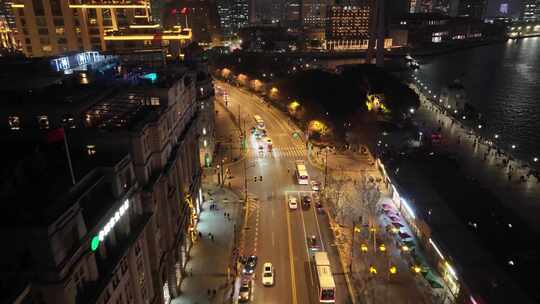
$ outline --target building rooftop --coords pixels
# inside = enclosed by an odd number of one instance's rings
[[[0,226],[38,226],[50,224],[71,205],[75,202],[85,189],[73,187],[68,160],[63,139],[53,143],[46,143],[47,135],[51,130],[30,130],[7,134],[3,134],[1,138],[5,148],[4,159],[5,163],[1,171],[2,180],[0,194],[0,200],[5,203],[0,205],[1,213],[8,216],[3,219]],[[110,139],[102,130],[74,129],[66,133],[73,170],[76,182],[82,181],[88,185],[92,184],[102,178],[102,174],[98,168],[115,166],[128,156],[129,143],[124,139],[117,137]],[[96,199],[92,207],[96,207],[107,201],[103,199]]]

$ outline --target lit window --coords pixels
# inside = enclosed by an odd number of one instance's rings
[[[20,130],[20,118],[17,116],[10,116],[9,119],[9,125],[11,130]]]
[[[55,32],[57,33],[55,34],[62,35],[65,33],[64,27],[56,27]]]
[[[42,115],[37,117],[38,123],[40,129],[47,129],[49,128],[49,124],[48,117],[46,115]]]
[[[87,154],[90,156],[92,156],[96,154],[96,149],[95,145],[88,145],[86,146],[87,152]]]
[[[207,141],[206,138],[203,142],[204,147],[207,147]]]
[[[203,127],[202,131],[203,135],[206,135],[207,132],[205,127]]]
[[[43,45],[42,48],[43,51],[46,52],[52,52],[52,46],[50,45]]]
[[[159,97],[151,97],[151,105],[158,106],[156,105],[160,105],[160,102]]]

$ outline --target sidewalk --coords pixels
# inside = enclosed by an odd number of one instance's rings
[[[502,204],[507,208],[511,209],[524,219],[527,223],[536,233],[540,233],[540,224],[536,215],[540,210],[540,204],[535,203],[540,201],[540,180],[533,175],[529,174],[531,168],[517,160],[513,160],[503,152],[490,147],[488,143],[474,134],[470,134],[470,130],[449,117],[418,91],[421,97],[421,105],[416,114],[416,119],[423,130],[430,132],[435,129],[441,127],[446,144],[439,146],[439,150],[456,155],[467,176],[477,179],[499,197]]]
[[[241,213],[240,204],[236,195],[231,191],[225,188],[220,188],[213,185],[205,185],[203,209],[200,215],[200,220],[196,228],[203,236],[193,246],[190,252],[190,257],[186,266],[187,275],[181,283],[181,295],[170,302],[176,304],[232,303],[230,298],[233,287],[234,273],[231,269],[229,277],[227,268],[233,266],[232,255],[235,238],[234,233],[234,223],[238,223]],[[216,288],[216,295],[210,298],[206,292]],[[212,203],[216,203],[216,210],[209,209]],[[224,216],[225,212],[230,214],[230,219]],[[209,236],[209,232],[215,237],[213,241]]]

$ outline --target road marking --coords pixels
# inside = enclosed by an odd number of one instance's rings
[[[302,222],[302,226],[304,233],[304,242],[306,250],[306,253],[309,263],[310,259],[309,250],[307,242],[307,234],[305,226],[305,222],[304,220],[302,207],[300,207],[300,213]],[[311,286],[314,286],[313,277],[313,273],[310,266],[308,268],[310,275]],[[298,195],[300,196],[300,200],[301,201],[301,197],[299,193]],[[302,205],[302,203],[300,202],[300,205]]]
[[[325,251],[326,251],[324,246],[324,242],[322,240],[322,235],[318,219],[317,212],[314,210],[317,208],[313,208],[313,212],[315,216],[316,224],[319,236],[321,242],[322,250]]]
[[[275,247],[275,235],[273,231],[271,236],[272,240],[272,246]]]
[[[292,239],[290,225],[290,217],[289,212],[290,211],[286,210],[286,216],[287,226],[288,238],[289,252],[290,262],[290,266],[292,290],[292,300],[293,304],[297,304],[297,294],[296,289],[295,274],[293,256],[292,243]]]

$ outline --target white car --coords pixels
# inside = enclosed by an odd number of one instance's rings
[[[274,270],[272,265],[270,262],[266,262],[263,266],[262,283],[265,286],[270,286],[274,285]]]
[[[293,210],[297,209],[298,207],[298,205],[296,197],[289,197],[288,204],[290,209]]]
[[[315,191],[319,191],[320,189],[320,183],[317,181],[311,181],[312,190]]]

